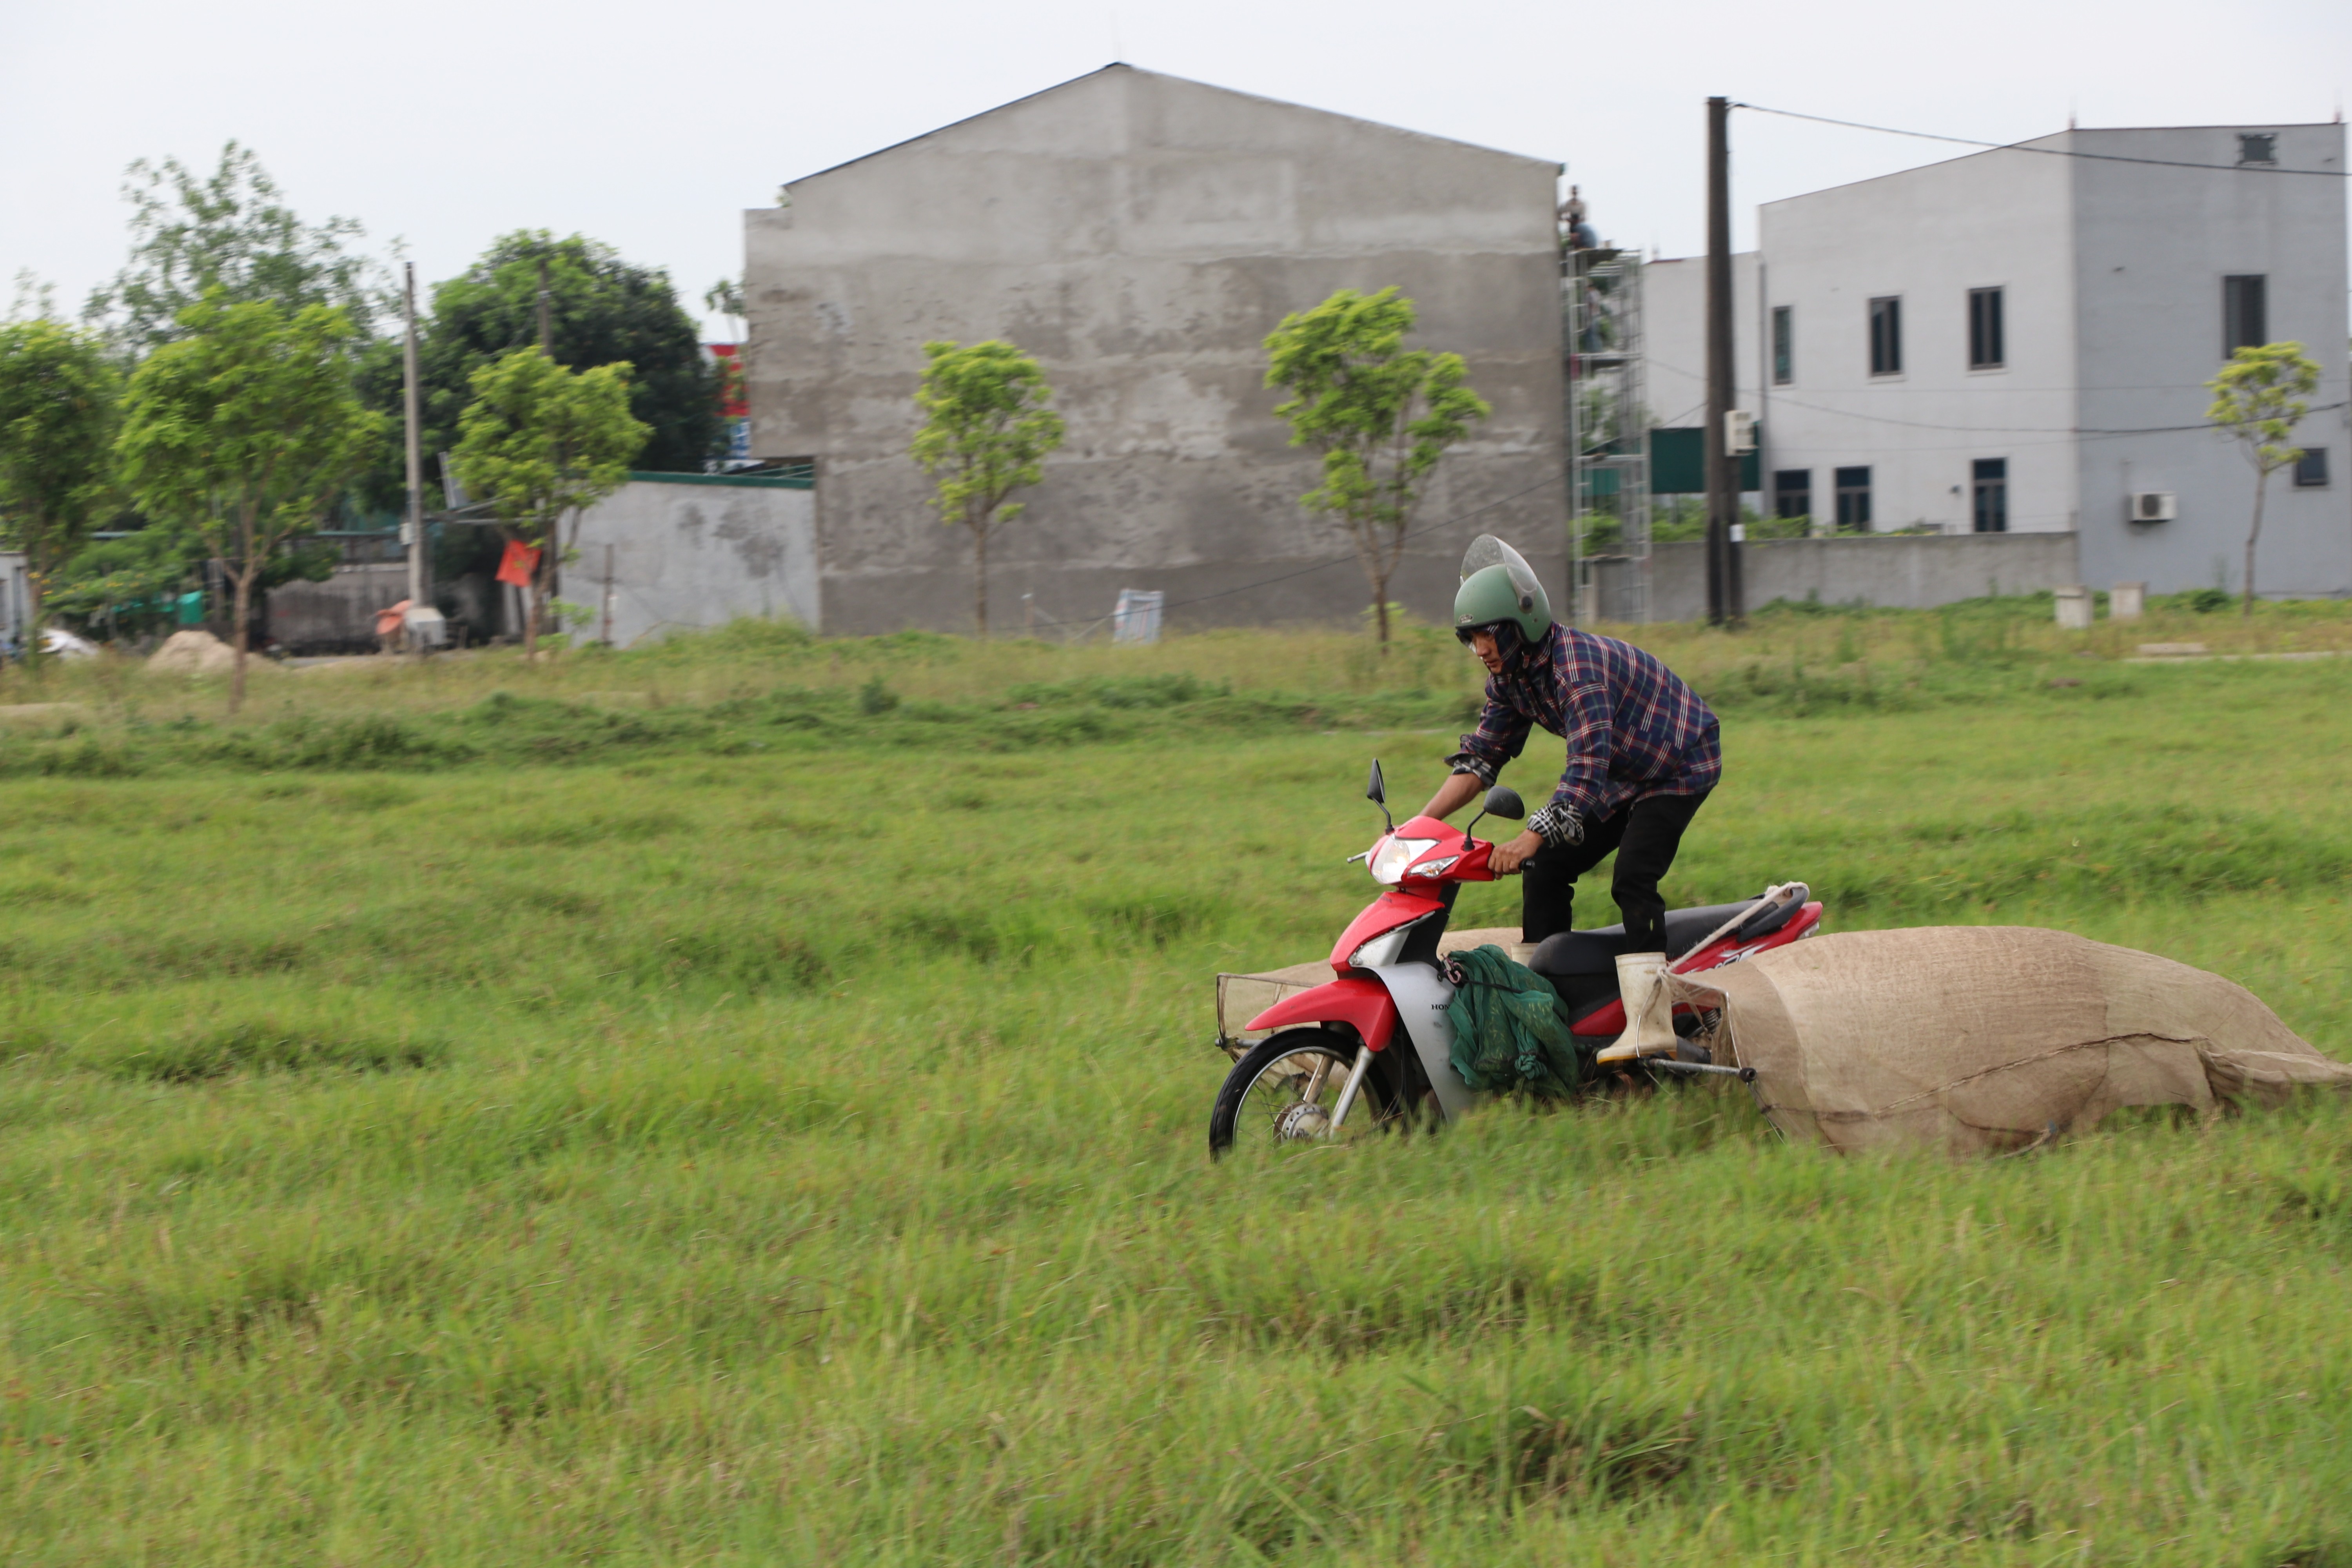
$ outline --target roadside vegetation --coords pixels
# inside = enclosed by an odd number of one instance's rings
[[[232,718],[214,678],[147,675],[137,660],[108,657],[30,670],[0,665],[0,773],[121,775],[201,767],[436,769],[474,762],[610,760],[618,750],[690,753],[948,743],[1000,751],[1200,730],[1246,734],[1466,725],[1480,697],[1478,673],[1444,628],[1414,623],[1394,605],[1395,637],[1385,656],[1365,637],[1328,630],[1208,632],[1142,647],[1014,639],[983,644],[918,631],[859,639],[821,639],[787,622],[745,621],[620,652],[593,645],[534,660],[499,648],[436,658],[421,667],[378,658],[254,665],[251,710]],[[2055,627],[2048,594],[1979,599],[1926,613],[1782,602],[1762,607],[1738,634],[1686,624],[1615,629],[1661,654],[1725,714],[1893,713],[1989,704],[2063,709],[2148,689],[2153,666],[2183,694],[2225,690],[2243,656],[2352,654],[2352,608],[2334,602],[2263,603],[2250,621],[2213,613],[2238,601],[2216,590],[2157,600],[2145,619],[2074,634]]]
[[[561,552],[556,519],[611,491],[632,468],[697,473],[723,446],[718,379],[667,278],[582,236],[524,230],[502,235],[461,275],[429,288],[414,344],[404,345],[402,293],[386,265],[357,247],[365,231],[348,216],[305,223],[249,149],[229,142],[209,175],[173,159],[131,165],[123,192],[133,210],[127,265],[89,298],[77,327],[61,319],[54,289],[26,274],[0,333],[0,547],[26,554],[26,624],[9,632],[39,662],[45,626],[144,649],[175,630],[204,624],[244,651],[259,593],[299,578],[323,582],[348,553],[392,543],[410,505],[403,435],[412,356],[421,455],[431,454],[430,485],[451,510],[487,502],[498,526],[444,528],[430,535],[434,578],[446,585],[502,570],[532,590],[524,641],[590,616],[546,595]]]
[[[2326,1100],[2210,1124],[2127,1118],[2028,1159],[1836,1158],[1776,1142],[1742,1090],[1484,1117],[1450,1133],[1209,1165],[1213,973],[1312,959],[1365,899],[1363,764],[1378,753],[1402,798],[1433,784],[1476,689],[1450,634],[1404,626],[1385,658],[1362,637],[1236,632],[1118,649],[900,637],[835,641],[751,623],[641,650],[259,668],[234,721],[220,682],[156,678],[108,658],[0,681],[0,1550],[13,1563],[1662,1563],[1714,1561],[2320,1565],[2350,1563],[2352,1109]],[[2061,635],[2030,600],[1911,615],[1780,607],[1738,637],[1670,626],[1642,633],[1725,710],[1729,768],[1667,885],[1677,902],[1728,899],[1801,876],[1829,903],[1831,929],[1960,921],[2047,924],[2167,954],[2239,979],[2330,1055],[2352,1049],[2343,974],[2352,817],[2340,784],[2352,659],[2125,664],[2139,642],[2204,641],[2214,653],[2352,649],[2341,607],[2260,605],[2251,622],[2167,604],[2139,625]],[[1508,922],[1516,887],[1466,890],[1458,922]],[[1601,879],[1582,919],[1613,920]]]

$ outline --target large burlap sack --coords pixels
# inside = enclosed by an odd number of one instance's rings
[[[2224,1098],[2275,1104],[2301,1085],[2352,1086],[2352,1068],[2327,1058],[2293,1033],[2255,995],[2231,982],[2173,961],[2054,931],[2008,927],[1941,927],[1840,934],[1805,940],[1720,970],[1669,979],[1677,998],[1722,1014],[1703,1039],[1719,1062],[1756,1068],[1755,1088],[1766,1114],[1786,1135],[1848,1151],[1895,1142],[1934,1142],[1959,1152],[2000,1152],[2090,1126],[2120,1106],[2179,1104],[2210,1113]]]

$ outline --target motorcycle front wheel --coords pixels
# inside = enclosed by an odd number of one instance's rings
[[[1351,1039],[1319,1029],[1297,1029],[1272,1036],[1249,1048],[1234,1064],[1217,1097],[1210,1122],[1209,1143],[1213,1159],[1237,1148],[1255,1152],[1320,1141],[1331,1133],[1329,1121],[1355,1059],[1357,1046]],[[1393,1115],[1381,1063],[1376,1056],[1345,1125],[1348,1131],[1377,1126]]]

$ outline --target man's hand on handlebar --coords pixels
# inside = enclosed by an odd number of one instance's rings
[[[1526,860],[1545,847],[1545,840],[1540,834],[1529,828],[1507,843],[1498,842],[1490,852],[1488,864],[1497,876],[1507,875],[1518,871]]]

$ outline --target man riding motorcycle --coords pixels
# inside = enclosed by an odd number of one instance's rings
[[[1718,721],[1710,709],[1656,658],[1624,642],[1555,624],[1542,584],[1520,554],[1492,536],[1480,536],[1465,556],[1454,608],[1455,633],[1489,670],[1482,717],[1449,761],[1454,772],[1423,810],[1443,820],[1482,795],[1538,725],[1566,741],[1566,765],[1549,803],[1529,817],[1527,830],[1492,852],[1496,872],[1523,872],[1523,940],[1531,944],[1570,929],[1575,879],[1615,850],[1612,893],[1624,920],[1629,952],[1665,951],[1664,904],[1658,888],[1694,816],[1721,775]]]

